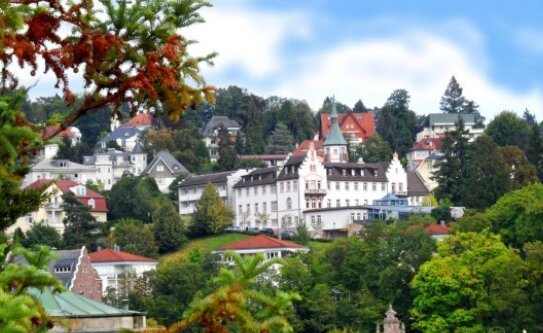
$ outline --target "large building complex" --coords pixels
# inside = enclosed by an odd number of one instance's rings
[[[415,175],[408,176],[396,153],[390,162],[382,163],[352,163],[348,161],[347,144],[339,125],[339,119],[334,104],[330,117],[331,123],[319,154],[313,141],[306,142],[304,150],[300,150],[294,155],[289,155],[281,166],[189,177],[179,185],[179,207],[181,215],[194,212],[195,206],[201,195],[202,188],[209,182],[216,186],[221,196],[229,205],[235,213],[234,226],[240,228],[271,228],[275,231],[292,228],[301,221],[305,221],[310,229],[318,229],[307,212],[318,210],[326,211],[354,207],[360,207],[360,221],[368,217],[368,207],[389,194],[394,194],[402,198],[405,205],[418,206],[422,205],[424,196],[429,194],[421,180]],[[324,226],[328,225],[340,231],[348,229],[348,224],[353,223],[353,219],[345,221],[339,221],[335,224],[321,221]]]

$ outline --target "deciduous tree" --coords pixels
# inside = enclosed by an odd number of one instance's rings
[[[162,200],[153,213],[153,226],[152,228],[157,245],[160,253],[165,253],[177,250],[186,240],[185,227],[175,206],[168,200]]]
[[[217,190],[213,184],[208,183],[203,190],[202,195],[196,206],[196,210],[193,215],[189,229],[191,235],[196,237],[221,233],[225,228],[232,224],[233,213],[220,196]]]
[[[152,258],[156,258],[158,253],[158,248],[156,244],[154,235],[150,225],[144,225],[141,221],[133,219],[120,219],[114,226],[109,236],[108,242],[110,247],[112,248],[116,245],[120,247],[122,251]]]

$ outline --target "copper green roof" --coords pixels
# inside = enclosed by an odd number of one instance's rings
[[[51,317],[74,318],[85,318],[114,317],[139,316],[144,314],[143,313],[116,308],[87,298],[72,292],[53,293],[51,290],[46,288],[43,292],[36,289],[30,289],[29,293],[38,298],[43,306],[46,313]]]
[[[338,117],[335,100],[332,103],[331,120],[331,124],[329,129],[328,134],[324,143],[324,146],[335,145],[348,145],[340,129],[339,124]]]

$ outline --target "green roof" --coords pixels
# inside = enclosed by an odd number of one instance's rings
[[[42,304],[47,315],[52,317],[75,318],[106,317],[122,317],[143,315],[143,313],[116,308],[87,298],[72,292],[53,293],[50,289],[47,288],[42,292],[36,289],[30,289],[29,293],[39,299]]]
[[[338,116],[336,108],[335,99],[332,104],[331,119],[331,125],[329,129],[328,134],[324,143],[325,146],[332,145],[348,145],[340,129],[338,122]]]

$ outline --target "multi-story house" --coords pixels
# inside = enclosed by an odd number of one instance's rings
[[[75,146],[80,143],[82,136],[80,131],[77,127],[71,126],[57,134],[55,138],[58,141],[62,141],[64,137],[68,137],[71,146]],[[52,142],[51,143],[45,144],[41,150],[39,156],[40,159],[53,159],[57,154],[60,146],[56,143]],[[60,125],[52,125],[44,128],[41,134],[43,138],[44,137],[48,136],[58,129]]]
[[[235,206],[235,198],[233,194],[233,186],[239,181],[241,176],[249,172],[246,170],[239,170],[237,171],[231,171],[202,175],[191,175],[179,183],[178,193],[179,201],[179,213],[182,215],[192,214],[196,209],[196,204],[200,199],[205,186],[209,183],[213,184],[217,190],[220,196],[232,210]]]
[[[95,152],[95,154],[91,156],[84,156],[84,164],[93,167],[96,173],[94,182],[103,186],[105,190],[110,190],[113,185],[122,177],[125,172],[138,176],[144,171],[147,166],[147,155],[144,150],[143,145],[137,141],[132,150],[128,152],[120,151],[113,148],[109,148]]]
[[[419,126],[420,129],[416,137],[416,141],[418,142],[423,139],[430,138],[430,139],[444,137],[446,133],[456,130],[456,126],[460,118],[463,120],[465,127],[469,134],[470,141],[475,139],[483,134],[485,128],[481,126],[477,126],[476,120],[474,114],[462,114],[440,113],[429,114]]]
[[[159,151],[143,172],[143,174],[153,178],[161,192],[166,193],[169,191],[169,187],[174,180],[181,174],[188,175],[192,174],[188,170],[167,151]]]
[[[98,142],[97,146],[102,149],[106,149],[108,147],[108,143],[113,142],[115,143],[125,151],[132,151],[137,143],[143,140],[144,133],[136,127],[125,127],[121,126],[112,131],[111,133],[102,139]]]
[[[35,223],[45,223],[50,226],[55,228],[59,233],[63,233],[65,227],[63,221],[65,213],[62,207],[63,200],[62,195],[68,193],[73,193],[79,200],[83,204],[89,207],[91,215],[95,217],[98,222],[107,222],[107,204],[104,196],[89,189],[82,185],[70,180],[53,180],[41,179],[30,184],[27,188],[34,188],[46,186],[45,192],[48,196],[47,201],[42,204],[38,210],[17,219],[16,223],[8,229],[8,234],[18,228],[24,231],[28,231]]]
[[[414,170],[426,159],[431,155],[437,152],[439,153],[441,149],[443,142],[443,137],[435,137],[433,138],[424,138],[415,143],[411,149],[407,152],[406,157],[408,161],[408,170]]]
[[[46,179],[58,179],[60,178],[70,180],[81,184],[85,184],[88,181],[96,182],[97,178],[96,170],[93,166],[81,164],[67,160],[61,159],[44,159],[39,161],[31,167],[31,171],[26,175],[23,181],[23,187],[28,185],[36,181]]]
[[[338,124],[342,133],[346,135],[352,143],[360,143],[375,134],[375,128],[373,112],[365,112],[363,113],[356,113],[338,114]],[[319,136],[321,140],[325,140],[328,136],[329,131],[332,124],[332,115],[323,113],[320,116],[321,126]]]
[[[105,294],[108,288],[113,288],[117,289],[123,276],[129,274],[140,278],[146,271],[156,270],[158,260],[141,256],[134,254],[121,251],[118,249],[103,249],[89,254],[91,264],[97,273],[102,282],[102,293]]]
[[[206,146],[209,152],[210,158],[213,163],[219,158],[218,150],[219,146],[219,140],[218,136],[221,128],[225,128],[228,132],[232,141],[235,141],[238,133],[241,127],[236,121],[229,118],[225,116],[213,116],[207,123],[201,131]]]

